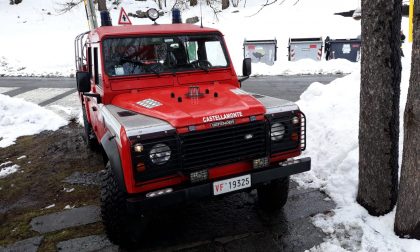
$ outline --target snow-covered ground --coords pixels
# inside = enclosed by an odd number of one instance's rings
[[[243,0],[236,9],[232,7],[216,16],[210,8],[203,6],[203,22],[205,26],[218,28],[224,33],[236,70],[240,71],[243,57],[242,44],[244,39],[278,39],[278,60],[274,66],[269,67],[260,63],[253,65],[253,73],[258,75],[303,74],[350,73],[347,77],[337,79],[327,86],[315,82],[303,93],[298,104],[307,116],[307,150],[304,154],[312,158],[312,171],[293,177],[303,187],[310,187],[323,189],[337,204],[337,208],[329,213],[317,215],[313,219],[314,224],[322,229],[328,236],[325,242],[311,249],[313,251],[420,251],[420,241],[397,238],[393,232],[393,226],[395,211],[383,217],[372,217],[355,202],[358,180],[358,122],[360,79],[360,65],[343,60],[325,61],[317,62],[309,60],[294,62],[287,62],[287,42],[290,37],[311,37],[354,38],[360,34],[360,21],[332,15],[332,13],[354,9],[359,4],[359,0],[291,0],[279,1],[265,8],[255,15],[264,1],[247,0],[245,9]],[[1,34],[8,34],[9,38],[0,40],[0,75],[60,75],[67,76],[74,73],[73,58],[73,38],[87,28],[83,6],[76,7],[68,13],[61,15],[56,15],[57,4],[64,1],[36,0],[24,0],[21,5],[9,6],[7,1],[0,2],[0,23],[5,24],[0,27]],[[46,110],[21,100],[0,95],[0,148],[14,142],[16,129],[25,134],[34,134],[44,129],[56,129],[66,122]],[[404,44],[404,52],[401,97],[401,117],[403,114],[407,92],[410,67],[410,44]],[[127,12],[134,12],[139,9],[145,10],[149,7],[157,7],[153,1],[121,0],[122,4]],[[183,18],[200,15],[199,6],[183,10]],[[133,24],[150,23],[147,19],[132,19]],[[169,23],[171,16],[167,15],[157,21],[161,23]],[[118,18],[119,8],[111,12],[114,23]],[[404,19],[402,27],[406,34],[408,20]],[[2,168],[10,169],[8,164],[1,164]],[[174,1],[168,0],[168,10]]]
[[[217,28],[223,32],[236,70],[241,74],[243,54],[243,40],[277,39],[278,51],[277,55],[278,59],[274,66],[256,64],[253,71],[254,75],[299,74],[306,74],[350,73],[356,63],[345,61],[326,61],[316,62],[311,60],[299,62],[288,62],[287,57],[287,49],[289,37],[309,37],[354,38],[360,35],[360,21],[335,15],[332,13],[354,9],[359,4],[359,0],[319,0],[315,1],[305,0],[296,1],[292,0],[279,1],[263,9],[256,14],[265,1],[257,0],[247,0],[244,8],[245,1],[241,1],[236,9],[232,6],[216,16],[211,8],[203,4],[203,26]],[[69,76],[74,74],[74,37],[88,29],[83,3],[62,15],[57,14],[61,4],[68,0],[24,0],[20,5],[9,5],[9,1],[0,1],[0,31],[4,38],[0,40],[0,75],[47,76],[55,75],[62,76]],[[120,0],[127,13],[139,10],[146,10],[151,7],[157,8],[155,1]],[[183,6],[182,15],[184,21],[189,17],[200,16],[200,6],[193,7]],[[173,7],[174,0],[167,0],[166,14],[158,19],[158,23],[170,23],[172,19],[169,10]],[[111,17],[116,25],[119,16],[120,6],[116,9],[111,8]],[[131,17],[131,21],[135,24],[151,24],[150,20]],[[108,1],[108,7],[115,7],[110,1]]]
[[[19,98],[15,98],[0,94],[0,148],[3,148],[13,144],[17,137],[27,135],[31,135],[36,134],[44,130],[56,130],[60,127],[67,124],[67,121],[53,112],[37,105]]]
[[[298,104],[307,117],[307,149],[304,154],[312,158],[312,164],[311,171],[293,177],[302,187],[319,188],[327,193],[337,204],[337,208],[329,213],[316,215],[313,219],[313,223],[324,231],[328,235],[328,239],[323,243],[310,250],[313,251],[410,251],[415,252],[420,250],[420,241],[411,239],[401,239],[394,234],[393,230],[395,215],[395,210],[385,216],[377,217],[370,216],[367,211],[356,202],[356,198],[358,182],[358,158],[359,151],[358,138],[360,80],[360,67],[356,67],[350,75],[336,80],[327,85],[323,85],[319,83],[314,83],[302,94]],[[411,49],[407,43],[403,47],[406,57],[402,59],[403,68],[401,86],[400,121],[402,123],[409,81],[411,58]],[[403,137],[403,128],[400,126],[400,162],[401,164]],[[403,20],[405,25],[407,20]]]
[[[19,165],[14,164],[10,161],[6,161],[8,162],[1,163],[0,166],[0,179],[4,178],[18,171],[19,167],[20,169]],[[0,189],[1,191],[1,186]]]

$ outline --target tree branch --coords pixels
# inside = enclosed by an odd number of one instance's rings
[[[84,1],[82,0],[69,0],[68,2],[62,3],[57,3],[58,7],[59,6],[61,7],[57,9],[56,10],[59,15],[69,12],[72,9]]]
[[[257,15],[261,10],[267,6],[268,6],[275,3],[276,2],[278,1],[276,0],[271,1],[273,2],[269,2],[269,0],[267,0],[265,4],[263,4],[259,10],[255,13],[249,16],[246,17],[251,17]],[[279,4],[281,4],[286,0],[284,0]]]

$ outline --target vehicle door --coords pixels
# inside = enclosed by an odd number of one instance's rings
[[[103,119],[100,113],[100,106],[103,106],[101,102],[104,94],[103,87],[102,70],[101,63],[100,48],[99,43],[92,43],[90,48],[88,49],[89,53],[90,62],[89,67],[91,75],[91,93],[99,94],[100,98],[91,97],[87,97],[87,101],[86,106],[89,111],[92,127],[95,133],[99,140],[100,140],[104,133]]]

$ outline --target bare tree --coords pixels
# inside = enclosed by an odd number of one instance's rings
[[[227,9],[228,8],[230,4],[229,0],[222,0],[222,10]]]
[[[206,0],[206,4],[213,10],[214,16],[217,19],[215,20],[219,20],[218,17],[218,12],[219,14],[222,10],[221,9],[222,3],[221,5],[221,0]]]
[[[263,4],[259,10],[255,13],[247,17],[251,17],[256,15],[264,9],[264,8],[277,2],[277,0],[271,0],[273,1],[267,0],[265,1],[267,2]],[[284,0],[280,3],[280,5],[286,1]]]
[[[189,9],[190,4],[191,4],[190,0],[176,0],[174,3],[174,4],[171,9],[173,10],[175,8],[182,10]]]
[[[239,4],[241,0],[231,0],[232,6],[234,7],[238,7]]]
[[[360,108],[359,137],[359,182],[357,202],[369,211],[371,215],[382,215],[391,211],[395,205],[397,199],[398,181],[398,146],[399,124],[399,103],[401,72],[400,32],[401,24],[401,1],[397,0],[392,1],[386,0],[362,0],[362,50],[361,73]]]
[[[105,11],[107,10],[106,1],[107,0],[97,0],[98,10],[99,11]]]
[[[9,4],[10,2],[10,6],[11,5],[17,4],[16,5],[21,3],[23,1],[21,0],[10,0]]]
[[[55,10],[59,13],[57,14],[63,14],[70,11],[72,9],[83,2],[85,0],[69,0],[64,3],[58,3],[59,8]],[[102,11],[107,10],[106,0],[94,0],[94,3],[97,4],[98,11]],[[113,3],[113,4],[118,5],[120,4],[120,0],[115,0]]]
[[[158,5],[159,9],[161,10],[163,6],[162,5],[162,0],[155,0],[155,1]]]
[[[398,198],[396,216],[394,227],[396,234],[402,237],[406,237],[420,239],[420,84],[420,1],[416,0],[414,7],[414,36],[412,56],[410,83],[404,115],[404,143],[399,194]]]
[[[196,6],[198,2],[196,1],[198,0],[190,0],[190,6]]]
[[[55,10],[59,13],[57,14],[63,14],[70,11],[72,9],[84,1],[82,0],[68,0],[67,2],[63,3],[58,3],[59,8]]]

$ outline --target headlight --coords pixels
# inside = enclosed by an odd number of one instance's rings
[[[133,147],[134,151],[140,153],[144,150],[144,149],[143,145],[139,143],[140,144],[135,144]]]
[[[165,144],[155,144],[150,151],[149,156],[153,164],[161,165],[164,164],[170,159],[171,155],[171,149]]]
[[[271,126],[271,140],[273,141],[277,141],[281,140],[284,136],[285,132],[285,126],[281,123],[273,123]]]

